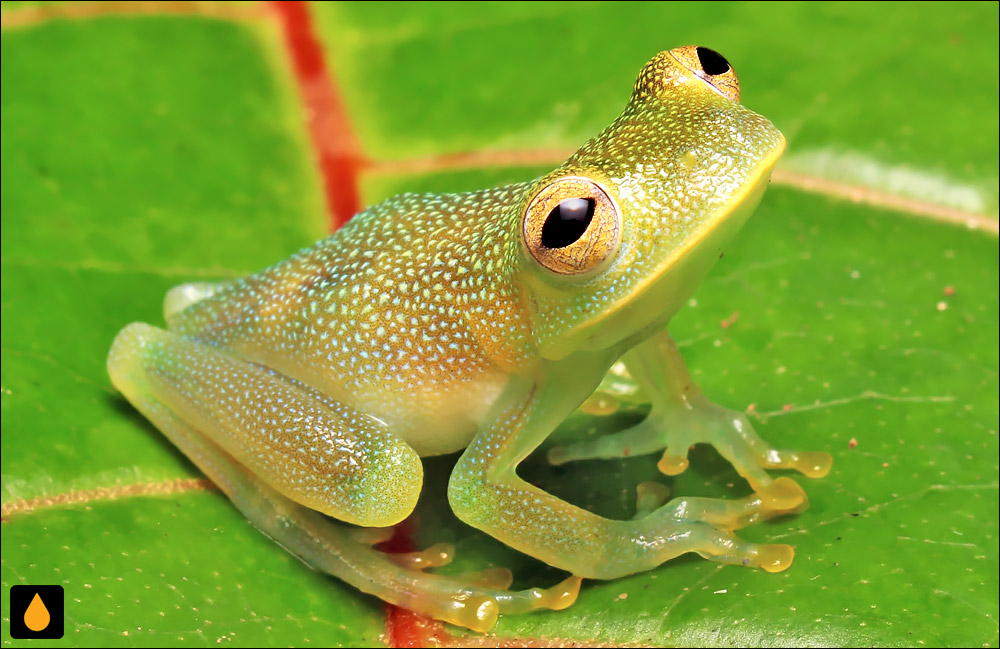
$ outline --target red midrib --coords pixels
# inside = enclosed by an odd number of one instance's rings
[[[326,201],[330,230],[335,231],[360,210],[359,174],[365,162],[359,141],[352,128],[341,97],[327,68],[321,43],[316,37],[307,3],[301,1],[269,2],[282,27],[285,44],[292,62],[312,146],[317,161]],[[433,639],[440,643],[445,634],[443,624],[394,606],[386,605],[386,643],[391,647],[426,647]],[[393,539],[382,547],[385,551],[405,552],[414,550],[411,531],[405,522],[399,526]]]
[[[326,65],[322,46],[315,34],[307,3],[300,1],[276,1],[268,3],[279,19],[299,90],[313,150],[315,154],[324,190],[331,232],[348,221],[361,208],[357,177],[365,161],[360,144],[351,126],[344,105]]]

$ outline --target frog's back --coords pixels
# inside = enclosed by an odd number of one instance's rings
[[[505,212],[524,192],[523,184],[471,193],[438,195],[403,194],[364,211],[334,235],[257,274],[233,282],[167,319],[171,330],[226,349],[306,383],[332,397],[380,419],[423,454],[447,452],[463,447],[486,409],[502,388],[508,374],[529,362],[529,331],[512,274],[515,239]],[[422,438],[429,429],[434,439]]]

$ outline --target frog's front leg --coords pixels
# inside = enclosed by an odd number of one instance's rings
[[[772,479],[763,469],[793,468],[810,477],[822,477],[830,470],[832,459],[828,453],[784,450],[774,448],[758,436],[744,413],[721,407],[709,401],[692,379],[672,338],[664,331],[639,345],[624,356],[624,363],[642,394],[652,401],[652,410],[646,420],[627,430],[592,441],[550,449],[549,460],[555,464],[582,459],[619,457],[664,451],[658,466],[667,475],[677,475],[688,467],[687,453],[690,447],[697,443],[710,443],[728,460],[762,498],[774,514],[805,506],[805,494],[791,478]],[[626,380],[619,371],[618,382]]]
[[[582,395],[593,389],[596,381],[589,382],[587,369],[576,362],[550,366],[544,376],[513,379],[491,413],[489,424],[483,427],[456,465],[449,484],[449,501],[459,518],[523,552],[582,577],[609,579],[646,570],[689,551],[719,562],[761,567],[771,571],[782,570],[790,564],[794,552],[788,545],[761,545],[745,542],[733,535],[731,531],[760,518],[766,506],[757,494],[736,502],[702,498],[679,498],[659,507],[640,519],[625,521],[603,518],[552,496],[518,477],[515,469],[579,403]]]
[[[506,591],[509,581],[494,570],[468,580],[424,573],[423,569],[448,562],[452,548],[440,545],[418,553],[391,556],[370,547],[387,537],[385,528],[351,528],[333,523],[313,509],[363,525],[384,526],[397,522],[412,510],[422,484],[422,465],[415,452],[373,419],[323,395],[309,387],[262,366],[239,359],[222,350],[142,323],[127,326],[116,338],[108,358],[109,373],[116,387],[214,481],[254,525],[313,567],[337,577],[390,603],[482,632],[491,629],[500,613],[569,606],[575,598],[580,582],[569,580],[549,590]]]

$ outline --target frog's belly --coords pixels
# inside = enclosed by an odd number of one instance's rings
[[[383,422],[391,432],[404,440],[421,456],[441,455],[464,449],[487,418],[490,409],[505,387],[508,377],[501,371],[491,371],[472,378],[466,377],[447,382],[438,381],[428,384],[416,381],[405,387],[393,382],[354,382],[352,386],[332,385],[327,389],[331,396]]]

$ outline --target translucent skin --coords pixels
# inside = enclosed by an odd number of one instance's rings
[[[829,470],[829,456],[775,450],[759,439],[743,416],[708,403],[693,383],[664,327],[757,203],[785,140],[768,120],[740,106],[734,73],[716,81],[699,68],[699,50],[682,48],[657,55],[642,69],[624,114],[554,171],[536,181],[463,194],[397,196],[356,215],[340,232],[259,273],[233,282],[178,286],[166,298],[167,331],[137,323],[125,327],[113,344],[107,364],[114,384],[221,487],[256,525],[308,562],[386,600],[471,628],[487,630],[500,613],[569,606],[580,585],[575,577],[547,591],[507,592],[508,576],[493,572],[472,584],[420,572],[450,557],[449,549],[390,558],[369,547],[378,537],[364,538],[310,512],[314,509],[358,526],[391,526],[411,512],[423,484],[420,457],[466,449],[451,475],[448,499],[458,517],[510,545],[580,577],[610,578],[648,569],[687,551],[715,560],[780,570],[791,563],[791,547],[742,543],[731,531],[760,519],[805,508],[805,494],[789,477],[772,480],[762,468],[795,468],[815,477]],[[518,479],[514,469],[572,411],[597,392],[614,365],[613,380],[654,405],[649,419],[630,430],[590,443],[551,450],[551,462],[664,451],[660,468],[670,476],[685,469],[687,448],[695,442],[713,443],[749,481],[756,494],[736,502],[681,498],[662,505],[644,498],[644,518],[610,521],[570,505]],[[617,207],[619,241],[610,257],[580,276],[555,273],[533,257],[522,235],[530,200],[552,182],[570,176],[599,184]]]

